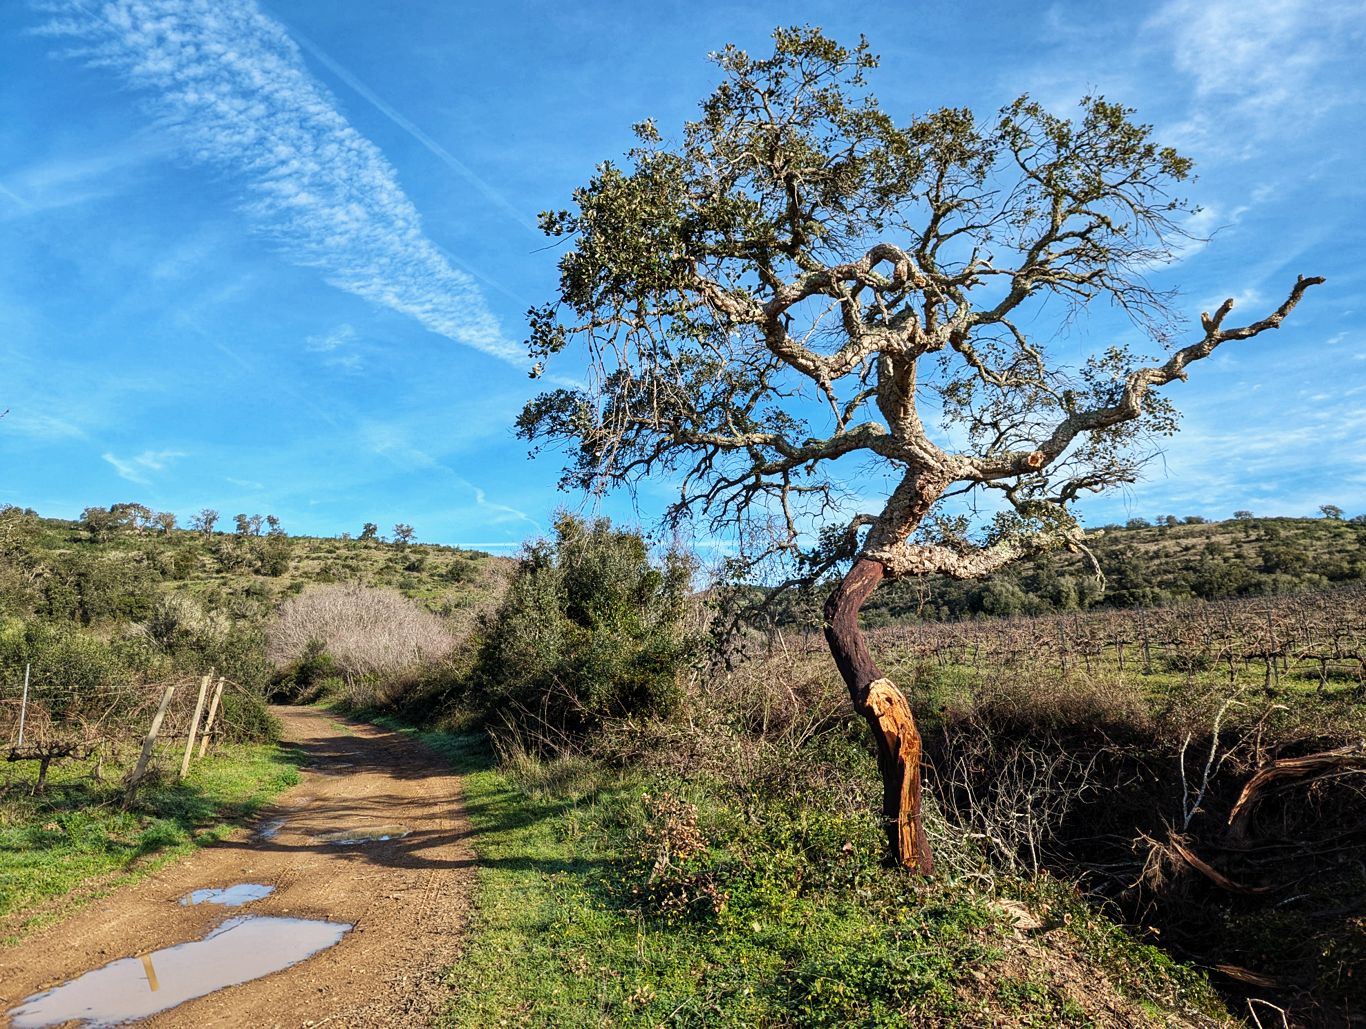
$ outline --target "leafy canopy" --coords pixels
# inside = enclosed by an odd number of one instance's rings
[[[596,491],[658,475],[680,483],[669,520],[700,519],[713,531],[741,527],[742,566],[783,556],[813,578],[861,548],[895,574],[933,571],[972,577],[1024,552],[1078,537],[1067,506],[1080,494],[1131,480],[1143,455],[1136,442],[1175,429],[1174,409],[1155,392],[1225,340],[1254,335],[1286,314],[1310,279],[1269,319],[1237,330],[1221,326],[1233,302],[1203,320],[1204,338],[1147,367],[1123,346],[1109,346],[1072,369],[1057,360],[1058,329],[1096,300],[1116,305],[1156,344],[1171,344],[1170,297],[1149,286],[1144,273],[1169,259],[1184,234],[1173,219],[1188,208],[1169,191],[1190,175],[1191,161],[1156,143],[1128,109],[1099,97],[1083,97],[1072,119],[1055,116],[1024,95],[984,122],[964,108],[935,109],[900,126],[880,108],[864,77],[878,63],[865,40],[847,49],[811,27],[775,31],[773,56],[759,60],[732,46],[712,55],[724,78],[675,141],[644,121],[624,167],[607,161],[573,197],[574,209],[542,214],[544,231],[573,241],[561,262],[557,299],[530,312],[530,349],[537,367],[575,340],[586,346],[592,368],[585,387],[553,389],[528,403],[517,424],[525,439],[570,447],[563,486]],[[935,516],[943,496],[988,489],[999,491],[1006,512],[975,542],[962,521]]]

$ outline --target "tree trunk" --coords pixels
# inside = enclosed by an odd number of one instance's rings
[[[859,558],[825,604],[825,635],[835,661],[847,685],[855,710],[867,720],[877,746],[879,769],[884,787],[883,816],[889,845],[888,864],[926,875],[933,872],[933,861],[921,820],[921,740],[908,702],[900,690],[882,674],[872,658],[857,620],[860,609],[884,577],[883,565],[868,558]]]

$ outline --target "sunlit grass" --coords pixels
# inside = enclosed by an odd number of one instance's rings
[[[298,764],[290,751],[272,744],[225,744],[204,760],[196,762],[184,783],[172,773],[154,779],[139,790],[135,803],[125,810],[119,780],[125,769],[106,763],[102,782],[94,781],[90,762],[69,762],[53,765],[45,794],[34,797],[30,791],[37,773],[24,764],[12,771],[0,799],[0,930],[11,942],[18,934],[70,907],[51,903],[61,897],[77,903],[145,875],[171,860],[220,838],[286,788],[298,782]]]

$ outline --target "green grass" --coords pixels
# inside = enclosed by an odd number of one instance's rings
[[[53,918],[77,904],[143,876],[198,847],[220,839],[285,788],[298,783],[298,763],[290,751],[273,744],[228,744],[194,766],[184,783],[171,776],[160,778],[140,790],[134,807],[123,809],[118,781],[122,769],[105,768],[106,783],[93,782],[87,762],[54,764],[45,796],[29,796],[33,775],[28,768],[13,774],[0,801],[0,939],[11,944],[24,931]]]
[[[480,864],[467,949],[450,978],[459,994],[441,1024],[446,1027],[525,1026],[773,1026],[1090,1025],[1095,1020],[1040,969],[1025,983],[1012,976],[1021,944],[990,894],[952,874],[927,882],[886,872],[877,864],[882,845],[873,819],[836,814],[827,807],[729,795],[705,783],[606,768],[586,758],[515,758],[500,769],[478,735],[418,731],[381,719],[446,754],[459,771]],[[1183,974],[1153,985],[1136,983],[1136,993],[1219,1011],[1202,977]],[[1126,974],[1138,944],[1119,946],[1109,934],[1096,990]],[[1077,956],[1088,950],[1085,941],[1062,929]],[[672,860],[659,869],[661,840],[670,843]]]

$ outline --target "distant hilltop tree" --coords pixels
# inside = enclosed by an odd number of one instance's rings
[[[82,526],[88,533],[93,541],[100,541],[106,539],[123,527],[124,523],[120,516],[111,509],[95,506],[85,508],[82,512],[80,520]]]
[[[1332,520],[1341,520],[1344,515],[1344,511],[1341,507],[1331,504],[1320,505],[1319,510],[1324,518]]]
[[[162,534],[168,534],[176,528],[177,519],[175,514],[171,512],[158,512],[155,516],[155,521],[158,528]]]
[[[219,518],[219,512],[213,509],[204,508],[192,517],[191,529],[207,536],[211,535]]]
[[[152,527],[154,515],[150,508],[142,504],[129,502],[111,505],[110,512],[115,515],[122,526],[140,531]]]
[[[411,542],[415,534],[412,526],[404,523],[398,523],[394,526],[393,533],[394,542],[401,546],[405,546]]]
[[[1233,512],[1233,518],[1236,520],[1250,520],[1254,518],[1253,512],[1249,510],[1238,510]]]
[[[962,108],[941,108],[899,124],[878,105],[864,78],[878,63],[865,40],[847,49],[812,27],[777,30],[772,56],[754,57],[731,45],[712,56],[723,77],[694,120],[667,135],[645,120],[624,165],[605,161],[573,195],[574,209],[543,213],[543,230],[565,240],[557,295],[529,313],[532,372],[574,343],[589,359],[584,386],[547,391],[524,407],[517,428],[534,445],[563,446],[570,457],[561,484],[593,492],[664,478],[680,490],[665,518],[735,540],[732,573],[809,587],[842,575],[824,610],[827,640],[856,712],[866,720],[877,749],[890,863],[928,873],[932,862],[920,815],[921,740],[907,698],[873,661],[857,612],[885,578],[932,575],[977,579],[1031,554],[1086,545],[1070,507],[1077,498],[1131,483],[1157,436],[1176,431],[1176,409],[1163,391],[1216,351],[1278,327],[1320,278],[1299,278],[1277,307],[1242,325],[1230,323],[1230,298],[1181,343],[1171,295],[1153,289],[1149,276],[1188,239],[1179,222],[1190,208],[1171,193],[1191,173],[1191,160],[1158,143],[1127,107],[1090,95],[1065,117],[1024,95],[985,120]],[[1106,306],[1126,313],[1162,357],[1148,358],[1114,345],[1076,361],[1071,319]],[[974,530],[942,502],[967,495],[1002,513]]]
[[[376,523],[370,522],[366,522],[363,526],[362,530],[357,539],[361,541],[375,541],[378,537],[378,527]]]

